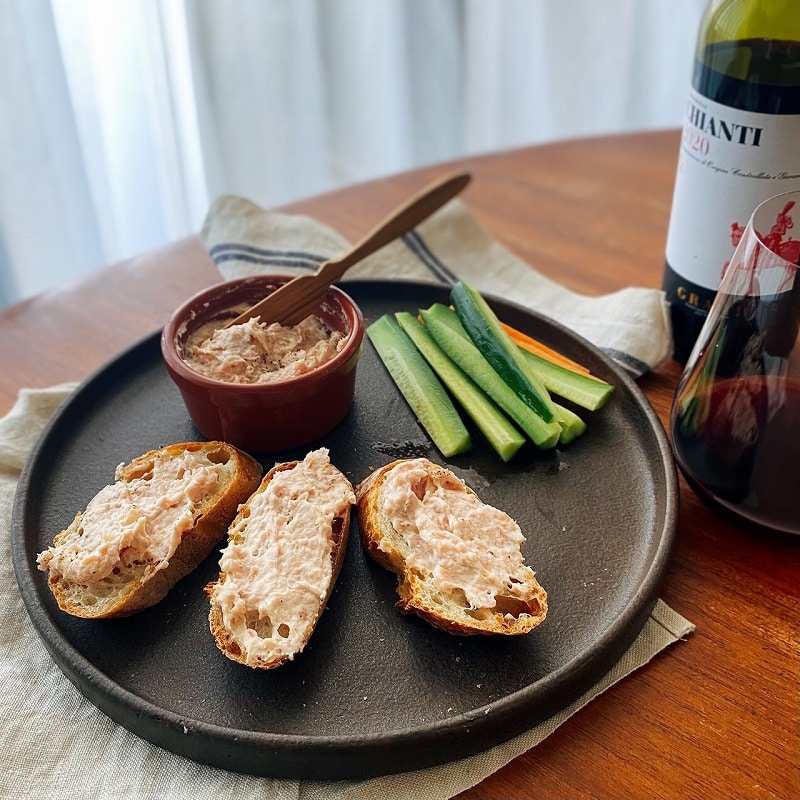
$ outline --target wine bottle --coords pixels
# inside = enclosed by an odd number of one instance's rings
[[[796,0],[711,0],[702,18],[697,41],[692,82],[684,123],[667,240],[663,287],[670,306],[673,332],[673,357],[685,363],[707,315],[725,269],[753,210],[764,200],[776,194],[800,189],[800,2]]]

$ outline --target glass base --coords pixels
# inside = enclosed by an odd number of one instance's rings
[[[795,523],[786,522],[782,520],[775,521],[747,505],[732,503],[718,497],[701,485],[690,475],[676,455],[676,462],[685,480],[694,493],[710,508],[716,512],[720,512],[731,521],[739,524],[746,523],[764,532],[781,535],[800,536],[800,519]]]

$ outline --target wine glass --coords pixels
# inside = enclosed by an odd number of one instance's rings
[[[795,219],[800,222],[800,192],[790,192],[770,198],[757,207],[743,231],[734,254],[723,275],[721,285],[677,387],[670,418],[670,435],[676,460],[688,483],[703,499],[742,518],[777,531],[800,534],[800,282],[800,240],[790,237]]]

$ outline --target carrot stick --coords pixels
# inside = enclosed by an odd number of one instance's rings
[[[558,352],[505,323],[501,323],[502,326],[515,342],[519,346],[540,357],[564,367],[580,374],[590,375],[590,371],[582,365],[570,359]]]

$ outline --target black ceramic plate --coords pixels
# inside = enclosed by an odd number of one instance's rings
[[[95,621],[74,619],[58,610],[34,558],[112,476],[117,465],[151,448],[198,437],[161,362],[157,333],[118,357],[82,385],[53,419],[30,458],[20,482],[13,522],[13,560],[24,601],[34,624],[57,664],[90,701],[129,730],[173,752],[216,766],[254,774],[325,779],[361,777],[413,769],[474,754],[523,732],[572,702],[609,669],[639,633],[657,597],[676,527],[677,497],[674,465],[661,425],[637,387],[601,353],[566,330],[519,307],[494,300],[502,318],[580,360],[618,388],[605,408],[589,416],[588,432],[569,446],[546,453],[525,448],[506,466],[475,436],[474,451],[446,463],[487,501],[513,515],[528,538],[523,551],[549,595],[549,616],[539,628],[524,637],[453,637],[395,609],[394,577],[364,556],[355,519],[341,577],[309,646],[292,662],[274,671],[255,671],[227,660],[213,645],[202,586],[218,574],[217,551],[157,606],[128,619]],[[301,456],[313,446],[328,446],[332,460],[356,484],[373,469],[397,457],[423,455],[443,464],[367,343],[359,368],[355,406],[339,428],[310,447],[264,457],[264,466]],[[438,285],[365,281],[344,283],[370,322],[385,312],[416,309],[447,298],[447,289]]]

